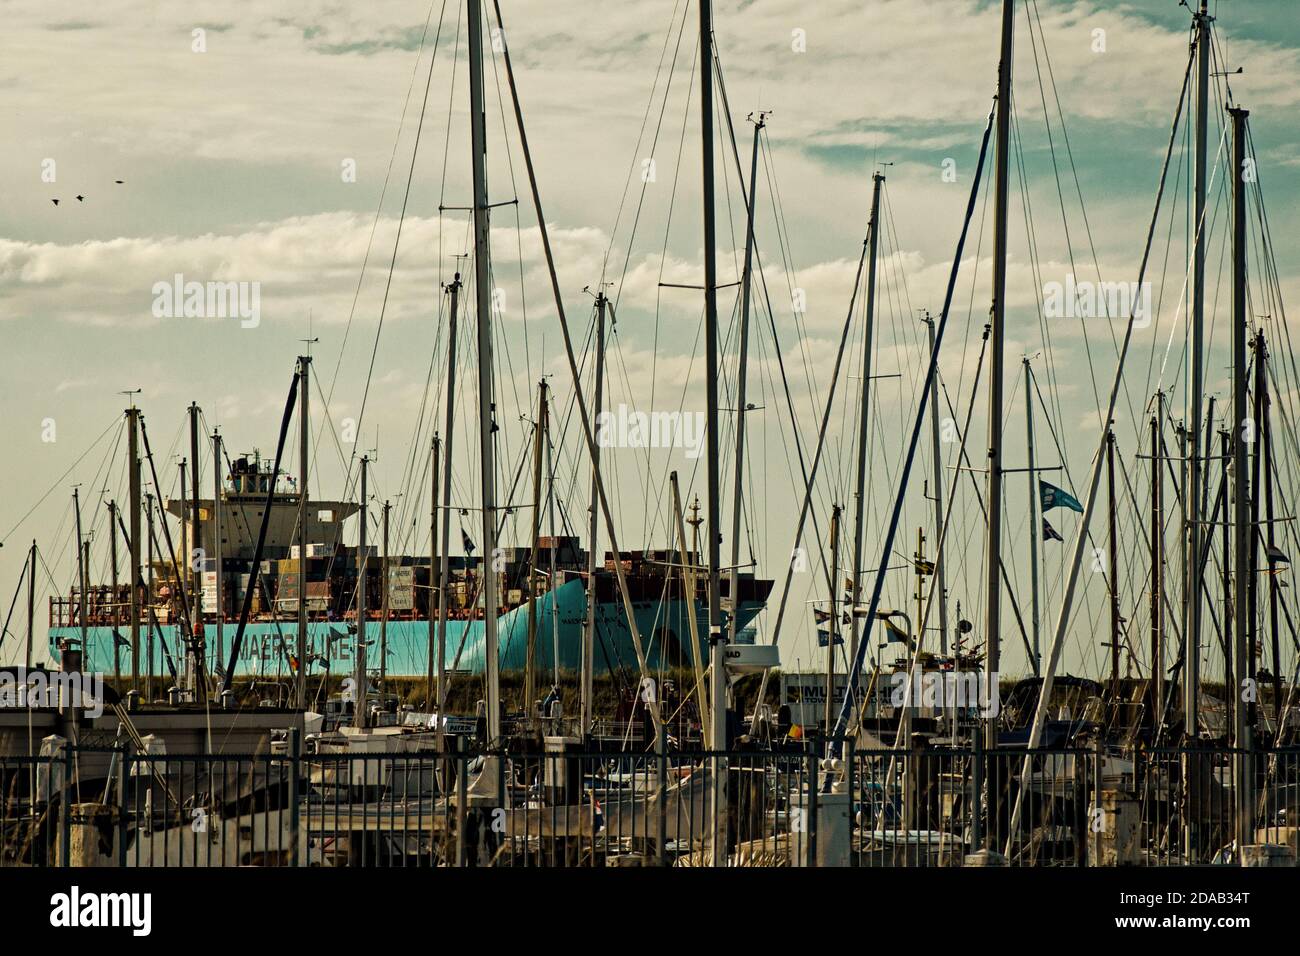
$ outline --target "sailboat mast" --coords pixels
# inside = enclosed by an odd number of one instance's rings
[[[190,691],[198,685],[195,678],[196,660],[195,652],[196,646],[196,637],[194,632],[195,622],[191,615],[191,629],[185,640],[186,649],[183,674],[183,687]],[[182,542],[186,529],[189,505],[186,482],[187,462],[183,458],[179,461],[180,519]],[[177,569],[178,580],[183,572],[179,569],[191,567],[189,559],[185,557],[183,565],[175,560],[172,565]]]
[[[1039,544],[1043,533],[1040,512],[1040,496],[1034,435],[1033,397],[1034,393],[1032,371],[1029,357],[1023,359],[1026,393],[1027,467],[1030,514],[1031,615],[1032,660],[1031,664],[1035,678],[1040,676],[1041,666],[1040,621],[1040,571]]]
[[[1111,691],[1113,703],[1118,694],[1120,666],[1121,634],[1122,625],[1119,604],[1117,516],[1117,501],[1115,471],[1115,458],[1116,438],[1112,428],[1107,436],[1108,518],[1108,551],[1107,574],[1110,586],[1110,623]]]
[[[121,662],[121,651],[118,636],[119,615],[118,610],[119,592],[118,569],[118,545],[117,508],[114,500],[109,500],[108,505],[110,540],[110,579],[112,596],[110,600],[114,670],[114,680],[119,687],[122,677]],[[31,636],[34,598],[33,581],[29,579],[29,610],[28,643],[31,644]],[[35,569],[35,541],[32,543],[31,567]],[[30,659],[26,664],[30,668]]]
[[[360,464],[360,508],[359,517],[357,606],[353,685],[354,702],[353,713],[353,726],[363,731],[367,724],[367,648],[366,643],[368,563],[368,479],[369,455],[363,455]]]
[[[447,289],[450,298],[449,317],[445,417],[444,424],[445,462],[442,469],[442,491],[440,501],[444,509],[449,507],[451,498],[455,411],[458,297],[461,286],[461,277],[458,271]],[[446,672],[446,644],[449,607],[450,565],[450,537],[451,523],[449,512],[442,520],[440,547],[440,561],[438,581],[438,626],[437,649],[438,713],[439,738],[442,732],[442,704],[447,693]]]
[[[986,563],[985,674],[991,688],[995,688],[1000,664],[1002,506],[1003,502],[1002,425],[1005,336],[1005,302],[1008,226],[1008,189],[1015,0],[1004,0],[997,99],[994,236],[988,408],[987,505]],[[989,717],[985,727],[985,745],[991,750],[997,743],[996,717]]]
[[[936,550],[934,566],[938,601],[940,640],[940,653],[946,655],[948,651],[948,618],[946,576],[943,560],[944,498],[942,457],[940,451],[940,414],[938,402],[938,375],[931,379],[930,409],[932,456],[932,471]],[[926,311],[924,321],[927,327],[929,354],[933,357],[936,351],[934,318]],[[918,642],[921,636],[922,624],[918,623]],[[855,609],[860,602],[860,598],[855,598]],[[855,577],[855,589],[861,587]]]
[[[83,655],[88,649],[88,595],[87,576],[84,556],[82,522],[79,495],[79,490],[74,487],[73,492],[77,542],[76,547],[79,596],[79,609],[78,618],[80,627]]]
[[[24,662],[24,668],[31,670],[34,642],[35,592],[35,582],[37,555],[37,544],[34,538],[30,547],[29,560],[26,644]],[[115,677],[120,682],[120,657]],[[116,633],[114,636],[115,658],[117,654]],[[117,589],[114,585],[114,600],[116,601]],[[114,576],[116,572],[116,560],[114,560]]]
[[[382,535],[383,555],[381,563],[381,600],[379,681],[381,692],[385,692],[387,649],[387,633],[390,610],[390,543],[389,528],[391,505],[390,501],[385,500],[382,507]]]
[[[214,495],[212,517],[213,537],[215,553],[215,569],[214,608],[216,643],[215,661],[225,661],[224,646],[224,622],[226,607],[224,585],[222,507],[222,477],[223,446],[221,437],[215,428],[212,435],[213,471],[213,489]],[[248,584],[250,589],[256,586],[255,575],[250,574]],[[198,523],[196,518],[196,541]],[[195,620],[202,620],[200,614]]]
[[[487,733],[489,745],[497,745],[501,736],[500,692],[497,632],[498,597],[495,564],[497,552],[493,402],[493,347],[492,343],[489,214],[486,160],[487,156],[484,98],[481,1],[467,0],[470,80],[475,282],[476,302],[482,534],[482,594],[484,606],[484,642],[486,683]]]
[[[439,521],[439,494],[440,440],[435,431],[431,445],[431,505],[430,524],[431,534],[430,545],[429,586],[427,606],[427,656],[426,679],[426,710],[433,712],[435,705],[435,680],[436,616],[434,612],[434,600],[437,593],[434,589],[439,561],[438,537]]]
[[[702,186],[704,257],[706,416],[707,461],[706,466],[708,537],[707,543],[708,613],[711,670],[710,681],[714,748],[726,749],[727,678],[725,664],[726,639],[721,622],[720,589],[720,526],[718,403],[719,357],[716,282],[716,211],[714,207],[713,78],[712,0],[701,0],[699,7],[700,46],[700,104],[702,147]]]
[[[824,733],[828,739],[833,731],[833,694],[835,673],[834,656],[835,643],[839,633],[839,616],[842,603],[838,598],[839,589],[838,576],[839,529],[841,510],[840,505],[834,505],[832,513],[829,547],[830,551],[831,585],[829,592],[829,611],[826,654],[826,680],[824,700]]]
[[[199,408],[196,402],[192,402],[189,408],[190,426],[190,511],[191,520],[189,553],[184,556],[183,566],[190,569],[192,609],[190,616],[196,675],[204,672],[205,648],[202,599],[202,584],[204,564],[196,559],[195,550],[201,548],[200,531],[199,490],[200,485],[199,430]],[[215,545],[220,549],[220,538]],[[182,527],[182,539],[186,535]]]
[[[130,597],[131,667],[132,689],[138,691],[140,677],[141,571],[141,480],[138,437],[139,411],[133,405],[126,411],[128,431],[129,539],[131,592]]]
[[[295,700],[298,707],[306,707],[306,680],[308,637],[307,578],[307,559],[308,537],[307,531],[309,486],[308,482],[310,425],[309,406],[309,390],[310,356],[300,356],[298,360],[299,376],[300,427],[298,509],[298,533],[299,551],[298,574],[298,619],[296,649],[297,669],[295,679]]]
[[[1247,350],[1247,215],[1245,189],[1246,123],[1249,111],[1239,108],[1230,108],[1233,136],[1233,241],[1233,317],[1232,321],[1233,391],[1232,463],[1234,580],[1233,596],[1234,624],[1234,668],[1238,683],[1231,691],[1235,697],[1233,734],[1236,807],[1236,846],[1240,855],[1255,838],[1253,787],[1253,764],[1248,753],[1252,748],[1252,736],[1242,687],[1249,674],[1249,663],[1253,648],[1247,644],[1250,637],[1248,622],[1255,611],[1249,602],[1252,595],[1249,581],[1253,574],[1250,560],[1253,526],[1250,521],[1250,484],[1248,472],[1248,444],[1243,433],[1249,414],[1247,390],[1249,376]]]
[[[1204,397],[1203,361],[1205,332],[1204,300],[1206,276],[1205,253],[1208,112],[1210,61],[1210,19],[1207,0],[1200,0],[1199,12],[1195,16],[1196,42],[1196,111],[1194,137],[1194,238],[1191,315],[1189,325],[1188,390],[1186,411],[1188,478],[1184,504],[1184,640],[1183,695],[1185,732],[1194,738],[1199,733],[1198,704],[1201,632],[1202,627],[1201,562],[1202,534],[1201,519],[1202,479],[1199,463],[1200,426]]]
[[[760,112],[754,125],[747,211],[746,240],[742,280],[736,401],[736,425],[731,535],[731,555],[729,577],[729,596],[731,607],[729,626],[729,640],[733,643],[737,642],[740,610],[739,576],[741,534],[740,528],[743,511],[743,492],[747,389],[747,374],[756,192],[757,163],[761,130],[764,126],[764,115]]]
[[[536,597],[540,541],[544,439],[547,415],[544,378],[538,385],[538,416],[534,431],[533,466],[533,488],[528,589],[528,623],[523,708],[525,715],[532,715],[535,696],[535,664],[538,622]]]
[[[583,639],[579,697],[581,735],[589,734],[593,725],[594,663],[594,649],[596,641],[596,575],[599,551],[598,546],[599,522],[598,483],[600,459],[600,447],[598,442],[593,445],[586,604],[586,617]],[[603,398],[605,347],[605,313],[607,301],[602,291],[598,291],[596,298],[595,333],[595,380],[593,394],[592,420],[599,423],[603,408]]]
[[[1151,670],[1156,708],[1156,722],[1159,726],[1164,720],[1165,708],[1164,677],[1164,553],[1163,528],[1164,524],[1163,503],[1164,466],[1162,455],[1163,393],[1156,392],[1156,411],[1150,423],[1151,462],[1152,474],[1151,497],[1152,510],[1150,535],[1151,585]]]
[[[1271,399],[1268,383],[1268,352],[1264,335],[1260,330],[1256,357],[1258,382],[1257,386],[1262,396],[1259,424],[1262,434],[1263,451],[1262,486],[1265,501],[1266,567],[1269,571],[1268,580],[1271,646],[1272,680],[1274,690],[1275,740],[1280,739],[1283,729],[1281,724],[1283,675],[1280,653],[1279,591],[1276,573],[1272,573],[1276,547],[1274,521],[1273,451],[1271,421]]]
[[[855,608],[861,603],[861,585],[865,523],[865,492],[870,411],[870,391],[872,368],[875,298],[877,270],[880,196],[885,177],[878,172],[873,174],[873,186],[868,245],[868,274],[865,301],[865,320],[863,336],[862,371],[860,391],[858,449],[856,476],[853,561],[850,607]],[[852,613],[850,625],[849,660],[857,660],[860,629],[859,617]],[[856,688],[846,688],[846,694],[856,694]],[[832,575],[832,588],[838,588],[839,584]]]

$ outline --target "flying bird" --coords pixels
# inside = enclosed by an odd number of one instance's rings
[[[56,206],[58,205],[60,200],[56,198],[50,200]]]
[[[118,179],[114,181],[117,184],[122,184],[125,182],[122,180]]]
[[[84,196],[82,195],[77,195],[75,198],[80,202],[84,201]]]

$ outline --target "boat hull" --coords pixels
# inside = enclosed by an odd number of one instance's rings
[[[634,614],[650,668],[691,666],[689,613],[694,613],[703,656],[707,659],[707,611],[698,601],[633,601]],[[574,580],[538,598],[535,666],[543,671],[554,670],[557,651],[560,671],[578,671],[581,661],[581,639],[586,613],[586,597],[582,582]],[[249,622],[243,638],[235,673],[242,676],[285,677],[291,672],[289,656],[296,653],[297,627],[293,620]],[[596,604],[597,641],[593,662],[596,673],[637,669],[637,655],[621,601]],[[385,671],[391,676],[426,676],[429,668],[429,623],[425,620],[388,621]],[[356,638],[350,624],[340,621],[311,621],[308,626],[309,660],[328,660],[332,673],[350,673],[355,660]],[[485,669],[484,622],[455,620],[447,622],[445,662],[447,669],[478,674]],[[498,654],[501,670],[523,670],[527,659],[529,609],[525,604],[498,618]],[[89,672],[114,673],[113,627],[88,627],[83,668]],[[181,627],[172,623],[155,628],[153,674],[169,672],[158,635],[174,658],[178,655]],[[380,665],[381,624],[372,620],[366,624],[367,668],[375,671]],[[50,627],[50,654],[59,660],[58,640],[81,638],[79,627]],[[741,603],[737,622],[743,630],[764,606],[758,601]],[[210,622],[205,631],[210,667],[217,663],[217,631]],[[238,626],[228,621],[222,631],[223,656],[227,654]],[[129,669],[129,648],[122,646],[122,671]],[[118,627],[118,633],[127,638],[127,628]],[[324,672],[317,663],[312,672]]]

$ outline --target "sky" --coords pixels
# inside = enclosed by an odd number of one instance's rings
[[[464,10],[455,2],[140,3],[48,4],[8,0],[0,49],[0,182],[0,335],[3,339],[0,601],[13,592],[31,539],[41,547],[40,600],[73,582],[72,486],[84,497],[96,579],[107,577],[106,499],[125,497],[121,415],[132,389],[150,427],[164,495],[174,494],[186,407],[196,401],[232,452],[271,451],[297,354],[313,353],[314,488],[348,496],[358,455],[373,453],[376,500],[394,500],[401,548],[426,550],[428,439],[446,401],[447,294],[442,289],[458,268],[470,275],[470,151]],[[738,303],[753,112],[766,111],[755,206],[756,284],[748,400],[743,559],[782,585],[802,494],[799,454],[810,462],[846,315],[853,319],[805,548],[824,550],[833,505],[845,508],[839,565],[852,565],[859,390],[871,382],[862,566],[874,570],[918,398],[926,349],[920,310],[940,311],[996,80],[1001,3],[990,0],[729,0],[715,4],[715,36],[730,117],[716,116],[719,305],[723,342],[723,555],[729,555]],[[569,326],[582,362],[597,289],[608,291],[617,319],[607,357],[609,406],[694,414],[703,410],[702,293],[703,270],[697,10],[682,0],[502,2],[502,11]],[[1117,322],[1044,316],[1044,284],[1079,277],[1135,282],[1187,58],[1189,11],[1174,0],[1039,0],[1017,4],[1006,342],[1006,466],[1026,465],[1025,355],[1044,398],[1034,407],[1038,465],[1082,500],[1116,356]],[[573,393],[504,73],[500,33],[491,33],[485,75],[501,486],[508,489],[528,442],[537,381],[545,375],[556,402],[555,481],[562,515],[585,526],[588,475],[571,404]],[[1300,191],[1300,21],[1292,0],[1214,1],[1221,87],[1247,108],[1284,301],[1294,299],[1300,263],[1290,237]],[[1139,502],[1150,479],[1135,454],[1148,400],[1158,384],[1182,406],[1188,157],[1180,128],[1149,272],[1156,318],[1136,335],[1115,424],[1132,496],[1121,523],[1120,601],[1137,634],[1147,613]],[[992,205],[981,191],[940,357],[943,414],[963,426],[990,300]],[[704,500],[703,458],[617,447],[605,458],[621,546],[668,546],[668,470]],[[959,483],[945,555],[950,593],[982,639],[980,462],[986,450],[985,377],[973,406],[964,467],[955,441],[941,445],[942,484]],[[1211,111],[1207,393],[1225,397],[1228,302],[1221,103]],[[921,527],[934,548],[929,432],[911,478],[885,589],[886,606],[914,609],[914,579],[904,566]],[[474,507],[478,462],[472,313],[461,313],[455,504]],[[257,319],[160,314],[157,289],[175,279],[257,288]],[[1068,670],[1097,674],[1104,658],[1105,574],[1085,574],[1063,661]],[[786,667],[820,667],[809,603],[828,599],[814,562],[796,573],[780,642]],[[871,378],[863,377],[864,296],[853,281],[869,223],[873,172],[884,174]],[[1007,567],[1023,614],[1029,616],[1028,479],[1007,476]],[[1042,644],[1054,627],[1077,514],[1048,514],[1066,541],[1042,543]],[[1030,668],[1018,629],[1003,631],[1005,674]],[[18,654],[21,610],[0,647],[0,661]],[[523,510],[508,518],[507,539],[524,543]],[[1146,667],[1143,637],[1132,636],[1136,669]],[[760,639],[770,639],[775,613],[759,618]]]

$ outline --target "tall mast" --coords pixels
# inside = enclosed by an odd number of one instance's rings
[[[225,661],[224,648],[224,620],[226,608],[224,588],[222,504],[222,465],[223,459],[222,440],[215,428],[212,435],[213,469],[213,490],[214,494],[212,520],[215,561],[214,615],[216,638],[216,661]],[[249,589],[254,586],[254,575],[249,575]],[[196,537],[198,533],[198,521],[196,517]]]
[[[558,586],[555,508],[556,495],[555,486],[555,472],[553,446],[548,432],[546,438],[547,469],[548,477],[548,520],[551,543],[549,551],[549,579],[551,618],[551,629],[553,664],[553,687],[558,688],[560,671],[560,643],[559,606],[555,590]]]
[[[533,488],[528,589],[528,622],[523,710],[526,716],[532,716],[535,697],[535,664],[537,629],[537,604],[536,600],[542,495],[544,436],[547,415],[544,378],[538,385],[538,416],[534,431],[533,466]]]
[[[1118,562],[1118,544],[1116,520],[1117,504],[1115,473],[1115,456],[1116,438],[1112,428],[1107,436],[1108,514],[1108,545],[1109,549],[1107,571],[1110,587],[1110,620],[1111,686],[1112,701],[1117,700],[1120,674],[1121,622],[1119,603]]]
[[[307,556],[308,536],[307,531],[309,483],[308,479],[310,423],[309,408],[309,392],[310,356],[300,356],[298,360],[299,368],[300,435],[298,540],[299,544],[298,583],[298,620],[296,650],[297,668],[295,683],[295,699],[298,707],[306,707],[306,679],[308,644],[307,573]]]
[[[840,505],[834,505],[832,513],[829,546],[830,550],[831,586],[829,590],[829,612],[826,655],[826,683],[824,699],[824,733],[828,739],[833,731],[833,693],[835,672],[834,659],[835,643],[839,633],[839,616],[842,603],[838,598],[839,589],[838,574],[839,527],[841,510]]]
[[[932,456],[933,505],[934,504],[936,552],[934,564],[938,602],[940,638],[940,653],[946,655],[948,651],[948,618],[946,576],[943,560],[943,542],[944,510],[943,473],[940,438],[940,414],[938,402],[938,375],[931,380],[930,409]],[[934,318],[926,311],[924,321],[927,327],[930,356],[936,354]],[[922,623],[918,622],[917,640],[920,641]],[[862,602],[856,597],[854,607]],[[855,577],[855,589],[860,587]]]
[[[149,492],[145,497],[145,507],[147,539],[146,558],[147,573],[144,586],[146,596],[145,607],[148,653],[148,669],[149,685],[152,685],[154,674],[154,649],[156,616],[153,604],[154,596],[154,563],[156,542],[154,527],[154,496]]]
[[[1039,511],[1040,497],[1034,436],[1033,389],[1032,371],[1029,358],[1025,357],[1023,361],[1025,375],[1026,397],[1026,418],[1028,466],[1027,470],[1030,513],[1031,614],[1031,629],[1033,658],[1031,664],[1035,677],[1039,676],[1041,669],[1040,628],[1040,573],[1039,544],[1042,534],[1042,525]]]
[[[1276,550],[1274,520],[1273,452],[1271,422],[1271,397],[1269,392],[1267,371],[1268,351],[1262,330],[1258,336],[1258,349],[1256,355],[1258,388],[1262,394],[1262,412],[1259,419],[1263,443],[1263,471],[1262,484],[1265,501],[1266,567],[1271,571]],[[1276,574],[1269,573],[1268,578],[1271,649],[1276,723],[1275,740],[1280,739],[1282,733],[1281,720],[1283,675],[1280,654],[1279,591]]]
[[[861,585],[865,523],[866,480],[870,409],[870,390],[872,369],[875,297],[877,270],[880,195],[885,176],[874,172],[868,246],[868,274],[865,300],[866,308],[863,338],[862,369],[860,392],[858,448],[856,476],[853,556],[850,607],[855,609],[861,602]],[[852,613],[850,625],[849,660],[857,660],[860,628],[858,615]],[[846,694],[856,694],[856,688],[846,688]],[[833,589],[840,586],[832,574]]]
[[[718,380],[719,374],[717,297],[716,292],[716,237],[715,233],[713,127],[713,44],[711,0],[701,0],[699,7],[700,44],[700,106],[702,141],[704,261],[706,407],[708,547],[708,613],[711,669],[710,678],[714,748],[727,749],[726,727],[727,681],[725,663],[726,638],[721,625],[720,587],[720,526],[718,411]],[[715,864],[720,861],[715,846]]]
[[[468,0],[468,16],[471,117],[475,282],[476,301],[481,493],[482,500],[484,641],[486,664],[487,733],[489,745],[496,745],[501,735],[497,633],[498,598],[494,564],[497,551],[493,401],[493,352],[491,322],[490,248],[484,101],[481,0]]]
[[[188,690],[197,687],[195,664],[196,635],[194,631],[195,623],[191,616],[191,626],[189,635],[183,635],[186,650],[183,673],[184,687]],[[186,482],[187,468],[187,461],[183,458],[179,460],[180,520],[182,539],[186,529],[189,507]],[[173,567],[177,569],[178,581],[191,567],[192,560],[185,556],[180,561],[174,560]]]
[[[584,736],[590,732],[593,725],[594,651],[596,640],[596,574],[598,566],[599,502],[598,482],[600,461],[600,446],[598,442],[593,445],[592,466],[586,610],[580,680],[580,728]],[[605,312],[607,301],[602,290],[596,294],[595,337],[595,380],[593,394],[592,421],[599,422],[603,408],[603,384],[605,349]]]
[[[381,563],[381,603],[379,679],[381,692],[385,692],[387,648],[387,632],[390,609],[390,547],[389,524],[391,505],[389,501],[385,500],[382,507],[382,535],[383,555]]]
[[[985,567],[986,578],[985,663],[986,680],[995,688],[1000,665],[1001,557],[1003,487],[1002,446],[1003,372],[1005,332],[1005,302],[1007,245],[1008,191],[1014,24],[1014,0],[1003,0],[1001,47],[998,82],[996,133],[995,203],[989,389],[988,410],[987,502],[988,506]],[[992,749],[997,743],[996,717],[989,717],[985,727],[985,746]],[[990,789],[990,798],[997,794]]]
[[[206,644],[203,622],[202,590],[204,564],[196,560],[195,549],[201,548],[199,493],[200,484],[199,431],[199,407],[193,401],[189,409],[190,421],[190,512],[191,520],[189,553],[185,555],[182,566],[190,569],[190,591],[192,611],[190,615],[195,673],[200,674],[204,673]],[[216,548],[220,550],[220,539],[216,538]],[[214,458],[214,470],[218,466]],[[182,527],[182,539],[186,535]],[[218,651],[217,660],[222,659]]]
[[[742,279],[736,402],[736,425],[731,534],[731,555],[729,577],[729,594],[731,609],[729,624],[729,640],[734,643],[738,637],[740,598],[740,529],[743,510],[743,491],[747,388],[747,370],[748,356],[756,193],[757,163],[761,130],[764,126],[764,114],[760,112],[754,125],[747,211],[746,239]]]
[[[115,685],[120,686],[122,677],[121,656],[117,630],[119,625],[118,535],[116,503],[111,499],[108,503],[110,539],[110,579],[112,596],[110,600],[114,670]],[[29,590],[29,643],[31,626],[31,612],[30,603],[35,594]],[[35,567],[35,542],[33,542],[32,566]]]
[[[24,668],[31,670],[34,642],[35,592],[35,581],[37,554],[37,540],[33,539],[29,554],[28,590],[26,647],[24,661]],[[120,659],[115,677],[120,682]],[[115,658],[117,653],[116,635],[114,638]],[[114,579],[116,575],[116,563],[114,559]],[[114,600],[116,600],[116,585],[114,591]]]
[[[427,652],[426,709],[433,713],[435,706],[435,680],[436,616],[434,612],[434,601],[437,593],[435,584],[439,559],[438,535],[439,523],[439,497],[440,439],[435,431],[431,446],[431,505],[430,524],[431,534],[430,545],[429,586],[427,608]]]
[[[79,490],[74,487],[73,491],[77,541],[76,547],[79,595],[79,610],[78,617],[81,635],[83,656],[88,650],[88,625],[87,616],[89,599],[87,581],[87,573],[84,556],[82,522],[79,495]]]
[[[1210,19],[1207,0],[1200,0],[1199,12],[1195,15],[1197,73],[1194,163],[1194,239],[1191,313],[1189,327],[1190,354],[1188,358],[1189,389],[1186,408],[1188,479],[1184,505],[1184,641],[1183,690],[1185,732],[1194,738],[1198,733],[1198,700],[1202,614],[1200,553],[1202,536],[1201,519],[1200,424],[1204,398],[1203,365],[1205,329],[1204,304],[1205,280],[1205,253],[1208,109],[1210,62]]]
[[[1250,655],[1248,621],[1253,615],[1249,580],[1253,573],[1250,563],[1250,546],[1253,530],[1250,520],[1250,485],[1248,473],[1248,444],[1243,434],[1249,413],[1247,397],[1248,376],[1247,339],[1247,217],[1244,168],[1247,154],[1245,132],[1249,110],[1229,108],[1233,132],[1233,242],[1233,316],[1232,320],[1233,388],[1232,462],[1234,581],[1233,607],[1235,621],[1234,668],[1238,683],[1231,691],[1235,698],[1233,744],[1235,749],[1236,843],[1240,855],[1245,845],[1254,841],[1253,764],[1247,752],[1252,749],[1252,736],[1241,688],[1249,672]]]
[[[367,652],[366,643],[368,550],[367,546],[368,504],[368,478],[369,456],[364,454],[360,463],[360,503],[358,556],[357,615],[353,683],[354,703],[353,724],[355,728],[364,730],[367,723]]]
[[[141,480],[138,439],[139,411],[133,404],[126,412],[128,427],[129,540],[131,589],[130,596],[131,666],[132,689],[138,691],[140,676],[141,570]]]
[[[1152,472],[1151,495],[1152,510],[1150,536],[1151,582],[1151,644],[1152,676],[1157,726],[1163,721],[1165,704],[1164,681],[1164,621],[1163,602],[1164,588],[1163,517],[1163,501],[1164,465],[1162,457],[1161,429],[1163,422],[1163,393],[1156,392],[1156,411],[1150,422],[1151,464]]]
[[[449,314],[445,422],[445,463],[442,469],[442,490],[440,502],[443,509],[449,507],[451,499],[455,409],[458,295],[461,287],[460,273],[458,271],[446,289],[450,297]],[[449,611],[450,557],[450,537],[451,520],[445,515],[441,523],[440,558],[437,594],[438,602],[437,670],[438,702],[438,736],[441,741],[442,725],[442,706],[447,690],[445,663],[448,615]]]

